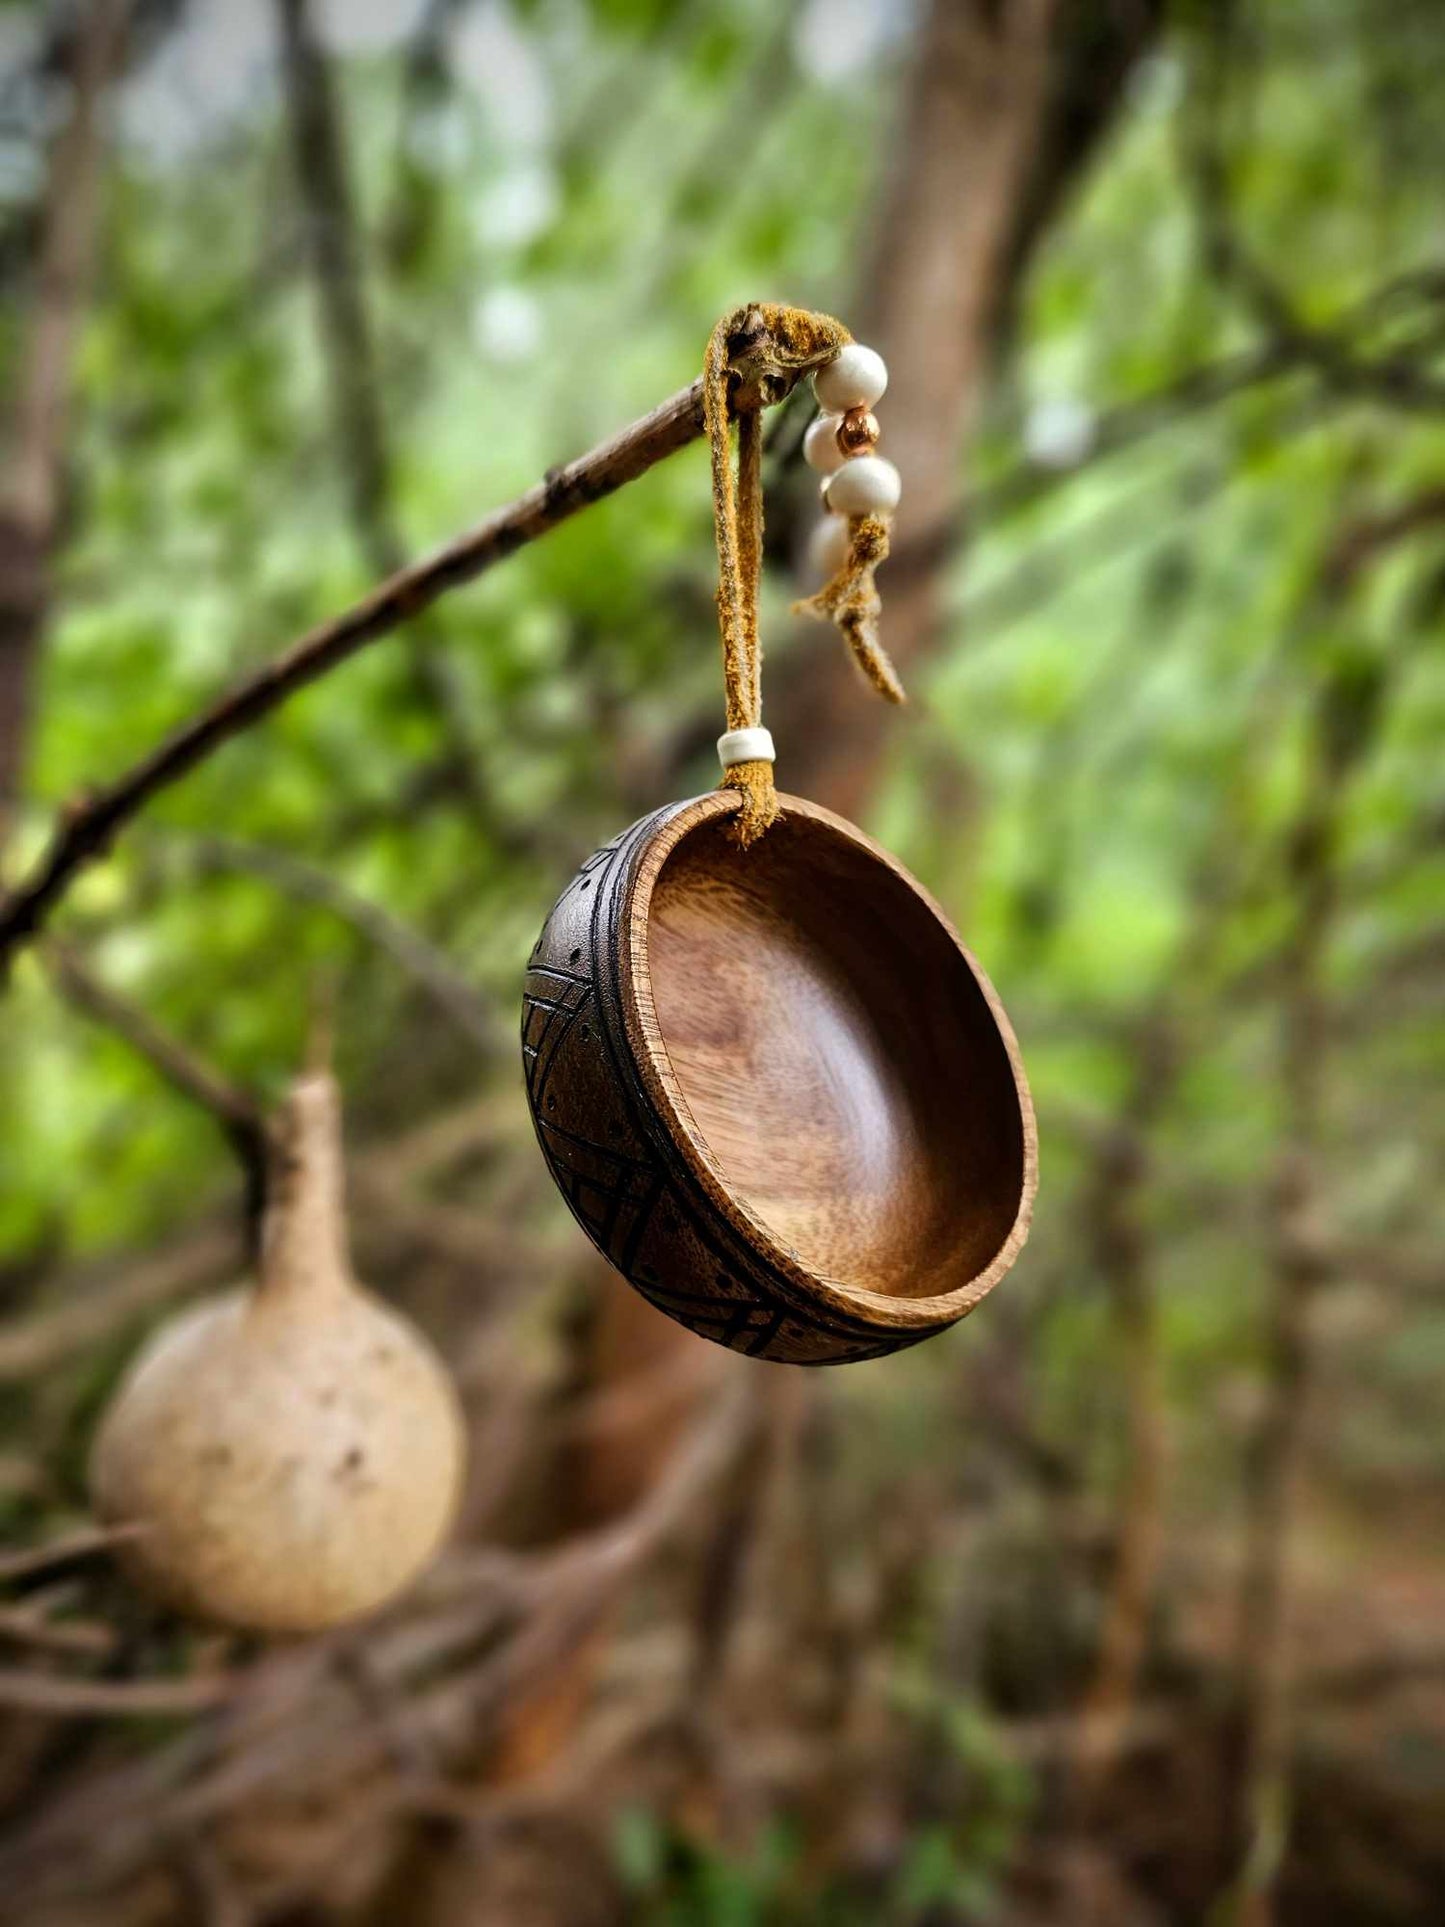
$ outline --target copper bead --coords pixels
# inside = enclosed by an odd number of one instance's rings
[[[847,411],[840,422],[836,434],[837,447],[846,458],[869,453],[878,445],[881,432],[877,418],[869,409],[860,408]]]

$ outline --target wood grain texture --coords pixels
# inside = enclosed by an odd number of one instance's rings
[[[529,961],[522,1035],[529,1099],[546,1161],[576,1217],[604,1255],[657,1307],[704,1336],[755,1356],[814,1365],[878,1356],[942,1330],[972,1309],[1012,1265],[1026,1237],[1038,1172],[1034,1117],[1017,1045],[995,993],[935,903],[896,862],[849,824],[812,804],[784,796],[782,819],[746,853],[727,834],[737,794],[721,790],[645,817],[589,860],[555,905]]]

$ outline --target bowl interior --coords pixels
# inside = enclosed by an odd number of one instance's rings
[[[749,852],[735,846],[724,815],[702,819],[669,851],[653,887],[645,940],[652,997],[671,1069],[692,1121],[730,1191],[811,1270],[845,1285],[901,1297],[940,1296],[968,1284],[997,1256],[1019,1214],[1025,1180],[1025,1126],[1012,1065],[988,999],[951,933],[906,876],[826,819],[789,811]]]

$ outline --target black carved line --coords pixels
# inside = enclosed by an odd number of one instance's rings
[[[577,1132],[571,1131],[549,1119],[543,1119],[543,1125],[548,1132],[583,1150],[589,1151],[616,1163],[629,1166],[650,1176],[656,1176],[656,1167],[650,1159],[640,1158],[621,1152],[610,1146],[601,1145]]]
[[[738,1341],[749,1332],[752,1316],[761,1312],[766,1317],[765,1309],[750,1301],[724,1309],[714,1300],[693,1301],[686,1298],[671,1298],[649,1283],[632,1281],[636,1289],[659,1311],[698,1334],[737,1350],[746,1350]],[[776,1317],[766,1330],[767,1341],[771,1344],[777,1325]]]
[[[553,1154],[549,1160],[579,1220],[587,1225],[594,1239],[610,1251],[619,1216],[625,1206],[646,1210],[651,1203],[652,1187],[639,1195],[632,1190],[633,1169],[625,1169],[616,1177],[605,1171],[598,1174],[587,1173]],[[603,1206],[600,1215],[584,1207],[583,1196],[587,1191],[596,1194]]]
[[[751,1302],[745,1301],[730,1313],[724,1324],[721,1341],[733,1347],[749,1328],[754,1312],[762,1308]]]
[[[781,1330],[786,1318],[786,1312],[780,1308],[774,1315],[770,1323],[762,1329],[745,1348],[748,1356],[762,1356],[768,1351]]]
[[[649,1192],[637,1215],[625,1244],[625,1262],[619,1266],[633,1283],[632,1268],[657,1203],[669,1188],[665,1163],[656,1156],[656,1144],[646,1128],[645,1111],[640,1111],[634,1096],[627,1107],[634,1140],[654,1155],[645,1160],[632,1161],[649,1172],[652,1182]],[[605,896],[610,916],[615,900],[615,890],[611,887],[616,856],[623,846],[637,841],[664,812],[660,810],[622,833],[597,856],[608,861],[593,896],[589,927],[594,970],[606,967],[598,947],[598,925]],[[599,1033],[605,1050],[616,1065],[616,1056],[609,1033],[611,1027],[595,982]]]
[[[767,1308],[749,1299],[734,1300],[718,1298],[679,1290],[655,1278],[640,1278],[635,1281],[639,1289],[653,1295],[671,1307],[690,1313],[701,1313],[726,1321],[739,1309],[746,1319],[756,1313],[767,1315]]]
[[[593,998],[593,989],[589,983],[574,1004],[569,1005],[525,993],[525,1000],[529,1008],[545,1010],[548,1014],[529,1066],[528,1088],[534,1105],[541,1106],[546,1085],[559,1050],[569,1031]],[[545,1065],[542,1060],[543,1051],[547,1051]],[[558,1023],[559,1014],[564,1021]],[[551,1050],[546,1050],[550,1040]]]
[[[543,1149],[555,1181],[574,1218],[593,1244],[598,1246],[610,1258],[607,1245],[621,1201],[603,1185],[583,1177],[571,1167],[562,1163],[548,1153],[544,1144]],[[607,1203],[601,1224],[585,1209],[582,1199],[584,1187],[598,1192]]]
[[[650,1184],[645,1200],[640,1206],[618,1260],[619,1266],[630,1280],[645,1233],[653,1212],[666,1190],[666,1183],[661,1173],[654,1170],[650,1172]]]
[[[559,966],[534,962],[529,967],[529,974],[557,977],[565,982],[573,984],[590,984],[592,980],[589,974],[571,970]]]

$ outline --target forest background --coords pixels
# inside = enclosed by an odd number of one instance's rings
[[[1425,1923],[1445,1886],[1441,1167],[1445,1041],[1445,19],[1429,0],[121,0],[47,6],[0,6],[0,846],[14,942],[0,1023],[0,1916],[34,1924],[489,1923]],[[884,447],[905,478],[884,626],[913,698],[901,714],[870,703],[830,634],[789,618],[817,497],[799,455],[804,397],[770,418],[765,625],[781,782],[863,821],[940,897],[1006,998],[1030,1066],[1043,1146],[1039,1214],[1023,1261],[974,1319],[913,1353],[828,1374],[750,1363],[671,1327],[591,1257],[535,1154],[514,1040],[521,968],[548,905],[583,856],[647,807],[710,785],[720,710],[705,453],[679,452],[231,737],[143,810],[21,931],[14,908],[84,799],[308,628],[690,382],[716,316],[753,297],[827,309],[889,358]],[[373,1626],[293,1647],[224,1641],[147,1610],[89,1540],[84,1465],[96,1415],[143,1333],[171,1308],[240,1272],[258,1116],[300,1061],[319,983],[331,984],[359,1270],[438,1341],[463,1380],[475,1468],[457,1544],[431,1577]]]

